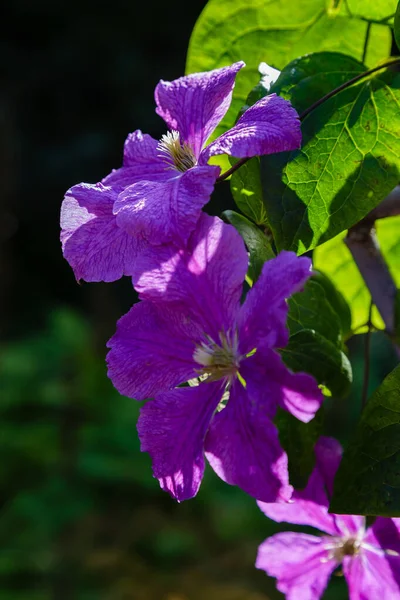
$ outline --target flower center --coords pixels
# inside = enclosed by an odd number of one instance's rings
[[[350,539],[343,540],[343,544],[336,549],[335,554],[335,558],[341,561],[346,556],[352,556],[356,555],[359,551],[360,547],[355,538],[348,538]]]
[[[353,556],[357,555],[360,551],[361,547],[361,540],[354,537],[344,538],[335,538],[331,539],[329,543],[325,546],[328,551],[329,549],[329,559],[334,559],[341,564],[345,556]]]
[[[172,131],[162,136],[162,137],[157,147],[160,153],[159,157],[163,158],[170,168],[175,168],[183,173],[196,165],[197,161],[192,149],[186,142],[181,144],[179,131]]]
[[[198,345],[194,351],[193,358],[202,368],[198,370],[200,375],[207,375],[208,381],[215,381],[221,379],[226,379],[231,380],[237,375],[241,358],[238,354],[238,337],[236,331],[232,336],[222,331],[219,335],[219,345],[210,336],[206,336],[206,341]]]

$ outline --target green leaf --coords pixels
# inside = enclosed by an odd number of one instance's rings
[[[335,480],[334,492],[330,510],[335,513],[392,516],[400,516],[400,365],[390,373],[368,401],[356,430],[355,435],[345,452]]]
[[[263,201],[260,172],[260,161],[257,156],[246,163],[233,173],[230,181],[231,191],[236,204],[242,212],[258,225],[263,226],[268,225],[265,206]]]
[[[324,289],[327,297],[332,307],[339,319],[342,336],[345,340],[351,334],[351,310],[343,295],[333,284],[331,280],[322,273],[314,271],[313,279],[319,283]]]
[[[301,422],[288,412],[283,410],[279,410],[275,419],[275,423],[279,431],[279,438],[282,445],[288,456],[288,460],[290,483],[296,488],[304,488],[313,469],[315,461],[314,447],[323,430],[323,424],[324,416],[321,408],[312,420],[308,423]]]
[[[268,93],[275,93],[291,101],[296,110],[300,113],[331,91],[367,69],[362,62],[338,52],[318,52],[295,59],[285,66],[278,78],[271,87],[269,92],[264,92],[264,97]],[[258,88],[260,97],[262,88]]]
[[[342,91],[311,112],[302,123],[303,143],[302,150],[261,157],[261,175],[268,218],[278,250],[291,249],[301,254],[331,238],[356,223],[385,198],[398,182],[400,175],[400,74],[388,70],[360,82]]]
[[[286,365],[295,372],[304,371],[313,375],[320,385],[324,385],[334,396],[339,397],[345,396],[349,391],[352,380],[352,371],[350,363],[346,355],[331,342],[315,331],[310,330],[302,330],[290,337],[288,345],[280,351]]]
[[[350,252],[344,242],[346,232],[343,233],[315,249],[313,255],[313,266],[322,272],[328,277],[343,296],[351,310],[351,327],[354,333],[363,333],[368,329],[364,326],[368,321],[368,316],[371,297],[362,277],[359,272]],[[377,236],[382,253],[397,286],[400,287],[400,272],[398,268],[400,261],[400,216],[377,220],[376,225]],[[386,328],[375,306],[373,307],[372,316],[372,322],[375,328],[380,329]]]
[[[289,310],[287,323],[291,334],[294,334],[305,329],[312,329],[336,345],[341,345],[341,326],[339,317],[335,312],[326,294],[323,286],[317,280],[311,279],[306,283],[303,291],[295,294],[288,300]]]
[[[247,67],[238,74],[231,108],[215,132],[216,137],[231,127],[250,90],[257,84],[259,79],[258,68],[260,62],[265,61],[274,67],[281,69],[290,61],[304,54],[319,51],[340,51],[358,59],[362,57],[365,37],[368,25],[365,21],[350,17],[343,2],[339,10],[334,7],[334,0],[299,0],[295,3],[284,0],[264,0],[254,3],[243,0],[209,0],[197,21],[190,40],[186,68],[187,73],[206,71],[241,60],[246,62]],[[389,27],[385,25],[372,25],[370,33],[370,39],[366,61],[368,65],[374,65],[390,54],[391,34]]]
[[[397,46],[400,50],[400,1],[397,6],[397,8],[394,21],[394,34]]]
[[[348,0],[346,2],[348,10],[353,16],[362,18],[371,21],[383,21],[389,23],[393,22],[393,16],[396,10],[397,0]]]
[[[228,222],[234,226],[242,237],[249,251],[250,257],[249,271],[248,275],[253,282],[257,280],[261,272],[263,266],[266,261],[276,257],[273,251],[269,241],[265,234],[253,223],[243,216],[233,211],[225,210],[222,215]]]

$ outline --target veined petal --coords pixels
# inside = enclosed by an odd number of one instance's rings
[[[295,524],[312,526],[333,536],[352,534],[356,535],[360,527],[360,523],[353,522],[352,520],[361,518],[347,515],[336,515],[328,513],[329,504],[333,488],[333,482],[342,454],[341,446],[335,439],[321,436],[315,446],[316,464],[304,490],[295,490],[291,500],[286,504],[277,504],[258,502],[258,506],[268,517],[277,522],[285,522]],[[348,517],[348,521],[342,519]]]
[[[292,373],[286,366],[279,355],[268,347],[259,346],[254,354],[245,359],[241,364],[240,371],[247,384],[247,391],[250,398],[266,411],[272,418],[275,414],[278,405],[292,414],[298,419],[304,422],[308,422],[313,418],[323,402],[323,396],[314,378],[306,373]]]
[[[263,98],[245,111],[234,127],[227,131],[205,148],[199,162],[206,164],[212,155],[226,154],[240,158],[257,156],[292,150],[300,148],[302,138],[298,114],[289,102],[278,96],[272,94]]]
[[[190,145],[197,159],[203,147],[209,137],[226,113],[230,105],[237,72],[246,65],[242,62],[238,62],[229,66],[207,72],[198,73],[185,76],[171,82],[161,80],[155,91],[155,98],[157,106],[156,113],[160,115],[171,129],[179,131],[184,142]]]
[[[350,600],[394,600],[400,597],[400,567],[398,558],[385,556],[383,552],[368,550],[362,548],[359,554],[352,556],[345,556],[343,560],[343,572],[349,588],[349,596]]]
[[[213,166],[196,167],[178,175],[172,174],[170,180],[161,182],[153,181],[140,181],[126,188],[119,196],[114,205],[114,213],[117,217],[117,224],[128,233],[136,235],[140,232],[150,244],[155,245],[166,243],[173,243],[179,246],[185,245],[187,240],[197,223],[202,208],[209,200],[220,171],[219,167]]]
[[[328,499],[328,505],[333,493],[334,480],[342,457],[342,448],[340,444],[336,439],[331,437],[321,436],[315,446],[315,450],[316,462],[314,472],[319,472],[321,479],[321,484],[326,492]],[[341,535],[346,536],[357,536],[361,530],[364,530],[365,524],[365,518],[357,515],[349,515],[331,514],[337,528]],[[317,501],[317,490],[314,488],[314,494],[309,495]]]
[[[144,134],[139,130],[128,135],[124,145],[123,167],[113,171],[102,180],[104,184],[112,187],[115,191],[120,192],[126,187],[136,182],[145,180],[154,181],[165,181],[171,178],[171,173],[158,149],[158,141],[154,139],[148,134]]]
[[[277,578],[277,589],[286,595],[286,600],[319,600],[322,596],[331,574],[337,565],[336,561],[328,558],[328,553],[324,548],[323,539],[314,536],[301,533],[283,532],[266,539],[259,547],[256,563],[256,567],[263,570],[270,576]]]
[[[229,329],[235,320],[239,305],[244,280],[248,265],[248,256],[242,239],[233,227],[224,223],[217,217],[210,217],[202,212],[197,225],[188,242],[186,250],[177,250],[170,246],[153,247],[141,255],[137,265],[138,276],[134,278],[134,286],[142,298],[165,302],[180,302],[185,308],[186,312],[199,322],[204,324],[205,331],[209,334]]]
[[[169,389],[196,376],[195,370],[198,366],[192,358],[196,340],[201,339],[202,332],[180,312],[165,306],[157,306],[145,300],[134,305],[131,310],[118,321],[116,332],[106,345],[111,349],[107,356],[108,374],[114,385],[120,393],[138,400],[142,400]]]
[[[372,526],[368,529],[364,538],[364,541],[376,547],[382,548],[386,550],[391,550],[398,553],[400,560],[400,532],[399,519],[394,517],[394,519],[382,517],[377,517]],[[400,567],[400,563],[397,561],[398,568]]]
[[[92,185],[83,183],[75,186],[67,192],[61,207],[61,238],[64,257],[69,263],[74,271],[77,280],[81,279],[92,282],[99,281],[112,282],[125,275],[132,275],[137,256],[144,247],[144,242],[140,235],[132,236],[118,227],[112,210],[116,195],[112,189],[101,184]]]
[[[198,386],[181,388],[156,396],[154,400],[147,403],[141,410],[137,427],[141,444],[141,450],[149,453],[152,459],[154,476],[159,480],[161,488],[179,501],[185,500],[195,496],[200,486],[205,466],[203,445],[206,433],[213,414],[223,394],[223,389],[220,383],[202,383]]]
[[[240,382],[236,381],[232,387],[228,404],[223,410],[215,415],[205,441],[206,456],[215,472],[227,483],[238,486],[253,497],[261,499],[266,502],[287,501],[291,497],[293,489],[289,484],[288,477],[287,456],[284,452],[279,442],[277,429],[264,413],[253,406],[244,388]]]
[[[306,281],[311,275],[311,261],[305,257],[298,257],[292,252],[283,251],[277,257],[265,262],[260,277],[248,293],[239,314],[238,322],[239,328],[240,350],[244,353],[250,352],[261,342],[271,347],[282,347],[286,345],[288,340],[288,334],[286,323],[288,309],[286,301],[292,294],[300,290]]]

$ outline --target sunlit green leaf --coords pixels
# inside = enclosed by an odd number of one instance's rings
[[[355,18],[350,18],[344,2],[339,4],[339,10],[335,8],[336,2],[323,0],[299,0],[293,3],[286,0],[266,0],[255,3],[244,0],[209,0],[197,21],[190,40],[186,69],[187,73],[206,71],[241,60],[245,61],[247,67],[238,74],[231,108],[214,135],[218,135],[232,125],[250,90],[257,84],[259,79],[258,65],[264,61],[276,68],[281,69],[292,60],[304,54],[319,51],[339,51],[359,59],[363,56],[364,41],[368,25],[365,21]],[[372,25],[366,61],[367,65],[374,65],[390,54],[391,32],[387,25]]]
[[[400,76],[393,71],[387,70],[347,88],[325,102],[306,117],[302,123],[303,141],[302,150],[261,157],[261,173],[268,218],[278,249],[291,249],[300,254],[333,237],[357,222],[389,194],[398,182],[400,175]]]
[[[346,0],[347,7],[350,13],[356,17],[360,17],[368,20],[377,21],[384,21],[389,23],[393,23],[393,16],[396,10],[397,0]]]

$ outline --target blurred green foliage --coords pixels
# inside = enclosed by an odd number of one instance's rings
[[[262,515],[251,498],[219,481],[215,475],[209,473],[196,500],[179,505],[162,492],[152,477],[149,457],[141,453],[135,427],[140,404],[118,395],[106,377],[104,358],[97,355],[91,330],[86,321],[70,310],[60,309],[51,314],[47,329],[36,335],[0,348],[1,418],[1,464],[0,483],[3,502],[0,520],[0,596],[3,600],[98,599],[129,600],[200,600],[205,597],[232,600],[267,600],[275,584],[253,568],[257,545],[278,528]]]
[[[253,500],[240,490],[224,484],[209,469],[197,498],[179,505],[160,490],[152,476],[149,456],[140,452],[135,426],[141,404],[118,395],[106,377],[104,359],[96,352],[95,333],[85,319],[68,309],[58,309],[50,316],[47,328],[37,334],[0,348],[1,489],[2,509],[0,516],[0,597],[4,600],[219,600],[274,600],[282,597],[275,589],[274,581],[254,568],[257,546],[265,538],[283,528],[263,517]],[[346,423],[350,429],[360,407],[355,396],[351,403],[337,401],[327,406],[331,434],[346,437]],[[372,386],[378,385],[383,369],[390,370],[393,359],[383,337],[373,342],[373,356],[380,355],[386,364],[373,363]],[[326,600],[344,600],[347,592],[342,577],[335,577],[325,596]],[[360,380],[361,372],[356,360],[356,377]]]

